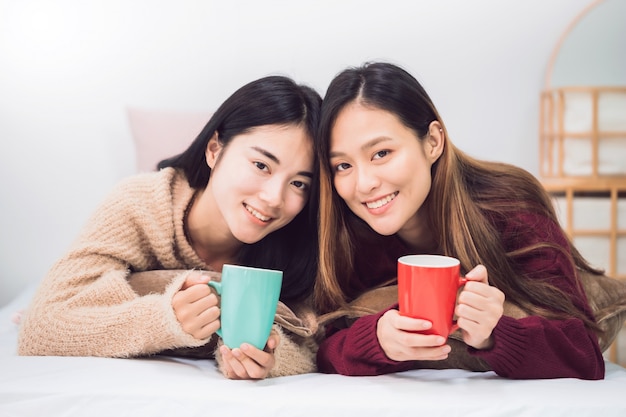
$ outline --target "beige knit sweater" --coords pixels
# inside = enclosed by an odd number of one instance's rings
[[[184,331],[177,320],[171,304],[172,297],[181,287],[190,270],[211,270],[194,251],[185,237],[183,222],[194,193],[181,171],[170,168],[153,173],[140,174],[122,181],[109,195],[92,216],[66,254],[54,264],[37,290],[21,324],[18,343],[18,353],[22,355],[133,357],[153,354],[172,349],[215,345],[213,338],[198,340]],[[269,376],[279,376],[315,371],[315,346],[310,336],[312,332],[296,317],[288,317],[283,323],[296,323],[294,336],[276,323],[282,341],[275,351],[276,363]],[[160,291],[138,291],[129,283],[130,271],[178,270]],[[282,311],[292,312],[281,305]]]

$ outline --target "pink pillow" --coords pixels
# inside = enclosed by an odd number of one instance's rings
[[[137,108],[127,108],[132,137],[135,144],[137,169],[141,172],[154,171],[158,162],[164,159],[177,155],[186,149],[197,136],[213,114],[209,112],[193,112],[158,110],[153,110]]]

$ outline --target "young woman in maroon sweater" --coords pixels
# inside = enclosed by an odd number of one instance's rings
[[[398,256],[420,252],[457,257],[468,280],[460,294],[455,312],[468,356],[479,359],[500,376],[512,378],[560,378],[603,379],[604,362],[597,338],[598,328],[577,275],[578,269],[598,274],[577,252],[559,225],[549,196],[531,174],[511,165],[475,160],[452,145],[444,124],[430,98],[414,77],[393,64],[375,63],[343,71],[331,82],[323,102],[318,151],[321,159],[320,272],[315,295],[318,309],[323,314],[341,309],[364,292],[394,281]],[[329,327],[317,355],[319,371],[355,375],[374,375],[445,364],[452,344],[441,336],[415,333],[431,326],[427,321],[401,316],[395,305],[379,313],[358,318],[349,328]],[[505,298],[529,316],[517,319],[503,315]]]

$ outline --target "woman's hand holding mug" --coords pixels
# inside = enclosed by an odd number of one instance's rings
[[[183,330],[197,339],[204,339],[209,337],[215,333],[220,326],[220,311],[218,298],[207,284],[210,280],[210,277],[199,272],[192,272],[186,279],[181,288],[172,298],[172,306],[177,319],[180,323]]]
[[[417,360],[442,360],[447,358],[451,348],[445,343],[450,334],[460,328],[466,344],[477,349],[488,349],[493,345],[492,332],[503,313],[504,295],[500,290],[489,285],[486,268],[481,265],[477,266],[464,277],[460,277],[460,261],[455,258],[437,255],[409,255],[398,258],[398,292],[399,310],[390,310],[381,317],[377,325],[377,336],[380,344],[387,357],[396,361]],[[453,320],[456,312],[457,320]]]
[[[222,356],[222,372],[228,379],[263,379],[268,376],[275,363],[274,350],[280,342],[280,337],[276,331],[272,329],[264,350],[261,350],[248,343],[244,343],[238,348],[231,349],[224,345],[220,346],[220,352]]]
[[[487,270],[483,265],[479,265],[466,274],[467,283],[458,298],[458,304],[455,310],[458,325],[462,330],[463,339],[466,344],[480,350],[492,348],[493,343],[492,332],[503,314],[505,297],[503,292],[495,287],[489,285]]]

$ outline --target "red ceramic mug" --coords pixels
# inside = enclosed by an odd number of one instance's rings
[[[398,258],[398,298],[400,315],[427,320],[432,323],[432,327],[419,333],[440,335],[446,337],[459,328],[454,320],[453,321],[458,289],[468,281],[460,275],[460,261],[455,258],[437,255],[409,255]]]

